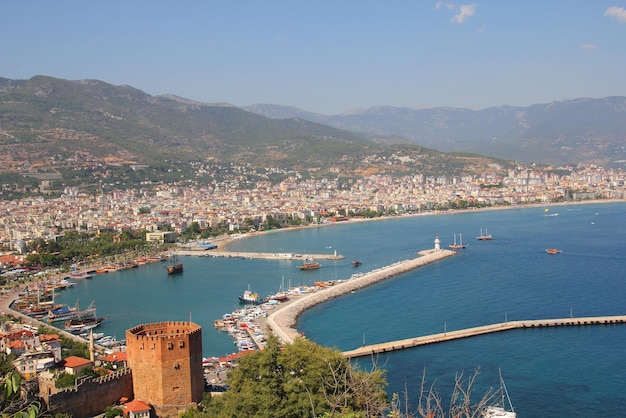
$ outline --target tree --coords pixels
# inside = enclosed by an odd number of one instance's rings
[[[337,350],[320,346],[303,338],[296,339],[293,343],[282,346],[276,337],[270,336],[263,351],[248,355],[241,359],[239,364],[229,375],[229,390],[219,397],[212,398],[201,415],[213,417],[265,417],[269,418],[321,416],[332,417],[380,417],[388,406],[384,389],[386,382],[383,371],[379,370],[368,372],[356,370],[342,354]]]
[[[477,418],[483,416],[486,408],[497,403],[496,400],[501,398],[503,393],[503,386],[498,389],[489,388],[475,404],[471,398],[476,380],[480,373],[480,369],[478,367],[466,380],[462,372],[456,374],[455,379],[454,388],[451,395],[448,411],[445,410],[441,396],[434,385],[427,387],[425,370],[424,370],[421,383],[417,409],[417,416],[424,418]],[[408,411],[408,394],[405,395],[405,402],[403,407],[400,406],[401,400],[400,396],[394,394],[391,404],[391,410],[389,417],[394,418],[413,417],[414,415]]]
[[[37,402],[30,402],[21,398],[20,393],[22,380],[18,372],[14,370],[5,374],[0,380],[0,416],[4,417],[27,418],[36,418],[40,412],[40,404]]]

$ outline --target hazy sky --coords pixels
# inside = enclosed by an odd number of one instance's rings
[[[476,109],[500,105],[523,106],[582,97],[626,96],[626,0],[497,0],[466,3],[429,1],[363,0],[251,0],[160,1],[156,0],[106,0],[54,1],[0,0],[0,77],[23,80],[39,74],[72,80],[97,79],[117,85],[126,84],[152,94],[173,94],[204,102],[226,102],[239,106],[263,103],[286,105],[325,114],[336,114],[352,109],[382,105],[412,107],[450,106]]]

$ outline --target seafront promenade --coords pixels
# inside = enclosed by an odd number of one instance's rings
[[[454,255],[457,253],[450,250],[436,250],[432,249],[419,252],[420,257],[396,263],[386,267],[380,268],[336,284],[334,286],[326,287],[315,292],[301,297],[291,302],[287,303],[268,316],[266,324],[279,339],[285,343],[290,343],[301,334],[295,328],[298,316],[307,309],[319,304],[352,292],[378,282]]]
[[[406,339],[376,344],[363,346],[353,350],[343,352],[344,356],[348,358],[352,358],[370,355],[374,355],[388,352],[459,339],[516,329],[570,326],[605,325],[626,323],[626,315],[620,316],[586,317],[512,321],[452,331]]]

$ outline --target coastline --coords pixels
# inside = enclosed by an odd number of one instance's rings
[[[365,273],[358,277],[345,280],[332,286],[296,298],[278,305],[268,317],[257,319],[261,328],[267,328],[281,340],[285,343],[291,343],[295,338],[304,336],[297,330],[297,321],[300,315],[307,310],[317,305],[338,297],[343,296],[380,281],[456,254],[454,251],[443,249],[437,253],[432,249],[419,252],[420,257],[400,262],[371,272]],[[555,204],[535,204],[493,207],[470,210],[461,210],[435,211],[417,214],[399,215],[399,217],[408,217],[446,215],[452,215],[464,213],[471,213],[486,210],[493,211],[525,208],[562,207],[584,204],[619,203],[625,200],[603,200],[583,201],[574,203],[562,202]],[[214,242],[217,246],[216,250],[223,251],[228,251],[228,245],[240,239],[249,238],[262,234],[295,231],[305,228],[311,228],[333,226],[351,222],[364,222],[388,220],[395,217],[383,217],[351,219],[345,222],[318,224],[285,228],[270,231],[256,232],[252,234],[242,234],[234,238],[230,236],[220,237],[219,242]]]
[[[563,207],[579,205],[587,205],[609,203],[626,203],[626,200],[620,199],[594,199],[592,200],[584,200],[573,202],[535,203],[501,206],[494,206],[481,208],[463,209],[451,209],[443,211],[427,211],[429,212],[376,217],[372,218],[351,218],[347,221],[298,226],[283,228],[267,231],[259,231],[251,233],[232,235],[226,235],[218,237],[210,242],[217,246],[216,251],[223,251],[227,253],[229,245],[238,240],[250,238],[269,233],[278,233],[302,230],[303,229],[336,226],[358,222],[367,222],[382,221],[400,217],[413,217],[462,214],[469,213],[475,213],[483,211],[494,211],[531,208]]]

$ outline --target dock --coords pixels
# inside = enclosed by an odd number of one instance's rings
[[[308,254],[286,253],[247,252],[239,251],[222,251],[202,249],[196,250],[176,250],[171,253],[181,256],[196,256],[209,257],[230,258],[253,259],[284,260],[298,260],[303,261],[307,259],[320,260],[339,260],[344,259],[344,256],[336,253],[330,254]]]
[[[439,343],[453,340],[516,329],[526,329],[550,327],[577,326],[602,325],[622,324],[626,323],[626,315],[620,316],[609,316],[549,319],[511,321],[441,333],[370,345],[363,346],[353,350],[343,352],[344,356],[348,358],[352,358],[378,354],[417,347],[423,345]]]

